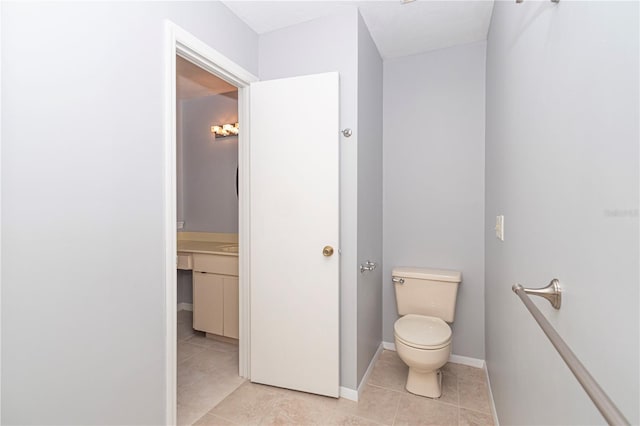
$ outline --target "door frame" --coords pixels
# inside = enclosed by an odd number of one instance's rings
[[[249,92],[251,83],[258,81],[258,78],[188,32],[169,20],[165,20],[164,60],[165,74],[164,88],[165,98],[164,125],[164,171],[163,184],[164,206],[165,290],[166,332],[165,336],[166,366],[166,421],[168,425],[176,424],[177,358],[177,232],[176,224],[177,220],[176,121],[176,55],[179,55],[238,88],[238,120],[243,126],[238,138],[239,194],[244,194],[239,197],[239,376],[250,379],[250,249],[250,164],[249,160],[250,140]]]

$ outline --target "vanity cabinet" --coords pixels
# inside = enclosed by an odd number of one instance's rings
[[[191,254],[192,253],[178,252],[177,255],[177,269],[182,270],[192,270],[193,268],[193,258]]]
[[[238,264],[238,256],[228,256],[209,254],[199,254],[193,253],[193,329],[236,339],[239,339],[239,317]]]
[[[225,277],[223,280],[223,303],[224,307],[223,312],[223,335],[230,338],[239,339],[239,282],[237,277]]]

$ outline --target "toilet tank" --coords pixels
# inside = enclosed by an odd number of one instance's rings
[[[456,271],[408,267],[397,267],[392,270],[394,282],[397,306],[399,315],[416,314],[437,317],[449,323],[453,322],[454,318],[458,286],[461,281],[461,273]]]

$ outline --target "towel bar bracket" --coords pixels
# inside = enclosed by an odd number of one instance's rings
[[[558,310],[560,309],[562,300],[561,289],[559,280],[554,278],[546,287],[535,289],[525,288],[519,284],[513,284],[512,290],[516,293],[521,290],[528,294],[537,296],[542,297],[548,300],[553,307]]]

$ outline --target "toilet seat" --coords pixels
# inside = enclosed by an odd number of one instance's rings
[[[451,329],[446,322],[439,318],[421,315],[409,314],[397,320],[394,325],[395,337],[401,342],[408,346],[418,349],[432,350],[442,348],[450,344],[452,334]]]

